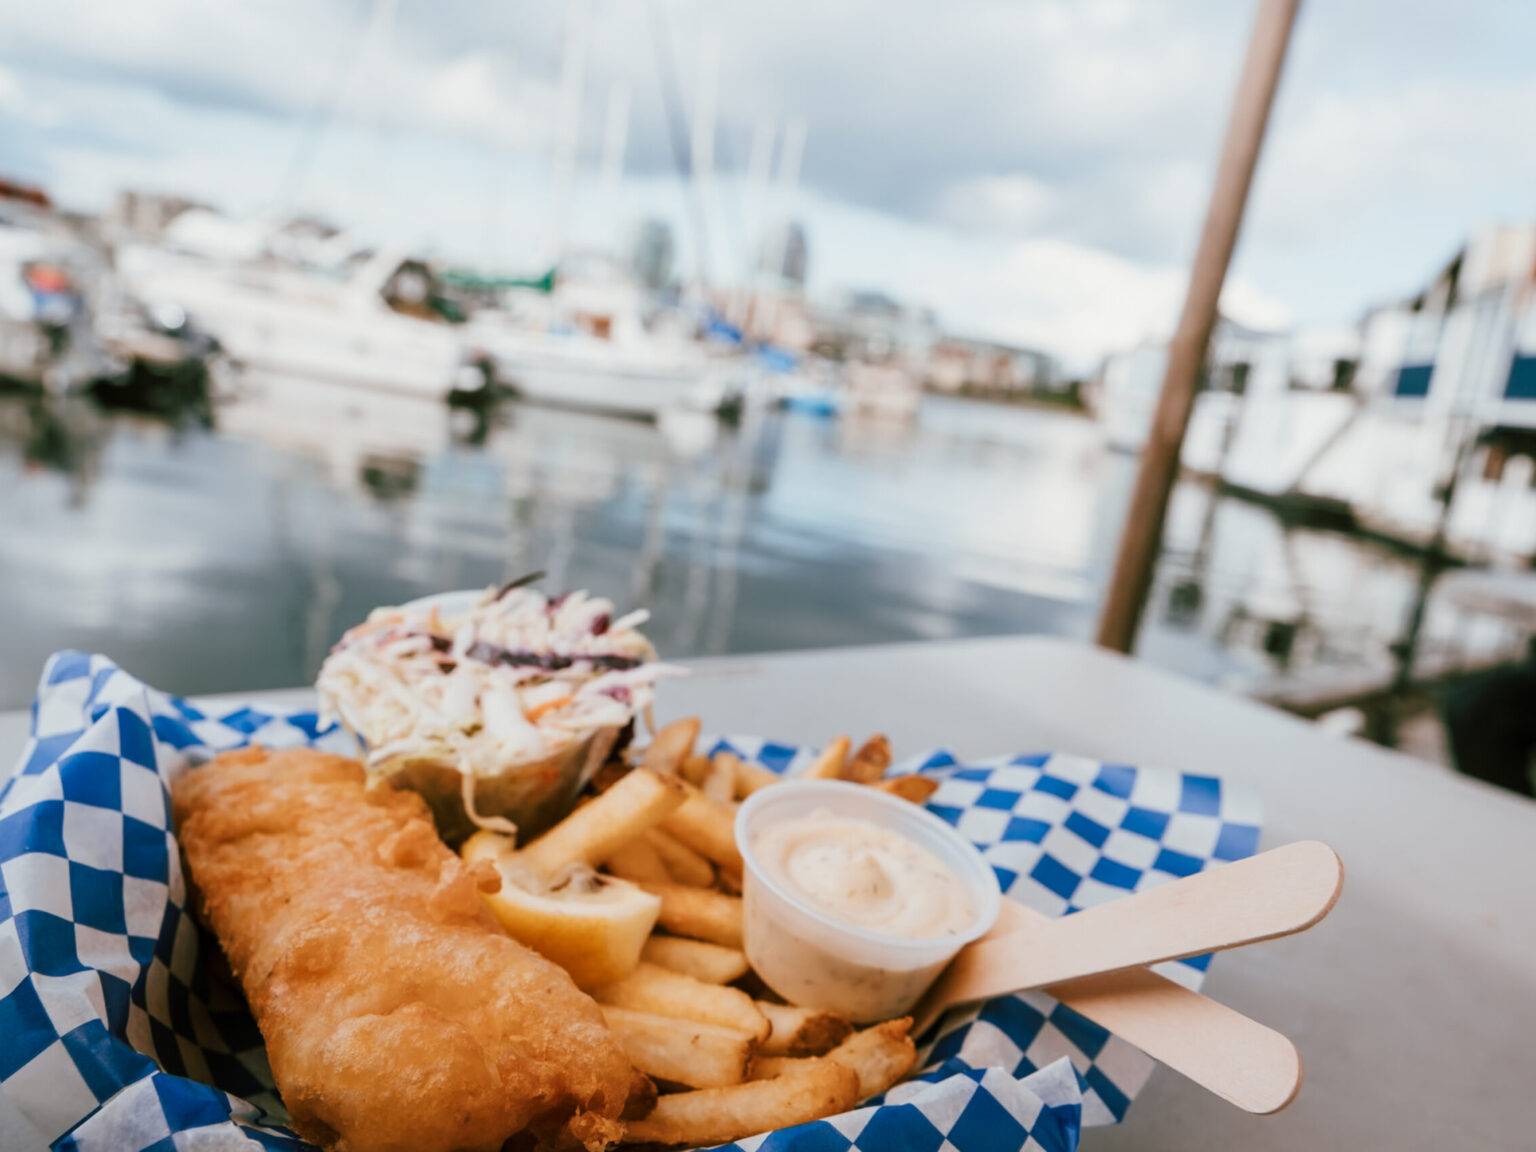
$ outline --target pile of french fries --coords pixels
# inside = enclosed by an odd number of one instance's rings
[[[695,753],[700,721],[690,718],[662,727],[637,761],[610,761],[594,782],[596,793],[559,824],[515,853],[521,864],[545,876],[576,864],[599,867],[660,897],[657,930],[644,944],[639,965],[623,979],[590,990],[634,1065],[656,1083],[660,1095],[646,1116],[626,1122],[625,1142],[694,1147],[723,1142],[836,1114],[888,1089],[910,1072],[916,1057],[907,1017],[856,1030],[839,1014],[780,1003],[751,971],[743,947],[742,860],[733,832],[738,801],[782,777],[725,751],[708,756]],[[923,776],[885,777],[892,753],[884,735],[877,735],[855,750],[846,736],[829,744],[798,778],[850,779],[922,804],[938,784]]]

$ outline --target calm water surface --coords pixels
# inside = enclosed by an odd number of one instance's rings
[[[542,568],[548,588],[586,587],[655,613],[649,633],[668,657],[1016,633],[1090,634],[1136,464],[1104,449],[1096,425],[1075,416],[928,399],[913,427],[769,414],[732,431],[692,417],[656,425],[511,404],[488,417],[312,380],[264,379],[216,412],[213,427],[101,410],[90,402],[0,397],[0,603],[4,603],[0,706],[25,704],[47,653],[66,646],[105,652],[148,681],[174,691],[229,691],[308,683],[333,639],[373,607],[440,590],[487,585]],[[1265,511],[1188,484],[1177,493],[1140,654],[1200,678],[1247,688],[1282,673],[1381,664],[1412,600],[1418,577],[1413,562],[1335,534],[1285,529]],[[1477,625],[1432,610],[1431,642],[1449,641]]]

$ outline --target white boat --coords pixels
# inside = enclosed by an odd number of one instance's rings
[[[271,261],[232,261],[154,247],[130,246],[118,250],[118,269],[129,289],[152,307],[176,305],[213,336],[236,362],[255,369],[322,377],[406,394],[442,398],[457,390],[474,390],[486,384],[485,374],[473,367],[460,326],[434,310],[435,280],[427,264],[392,252],[361,254],[332,271],[306,269]]]
[[[521,398],[565,406],[654,418],[674,409],[718,410],[727,392],[701,348],[617,344],[578,330],[546,331],[473,321],[465,334],[473,347],[487,357],[497,382]]]
[[[800,414],[821,418],[836,418],[843,414],[847,401],[843,375],[836,366],[823,361],[804,359],[792,371],[762,376],[764,389],[771,403]]]
[[[640,287],[619,278],[563,279],[553,297],[523,293],[509,301],[510,307],[478,312],[464,328],[464,339],[490,363],[497,383],[527,400],[651,418],[679,408],[715,412],[730,396],[729,369],[710,356],[704,346],[679,329],[646,324]]]
[[[52,214],[26,205],[0,203],[0,378],[59,393],[72,391],[118,369],[97,340],[91,323],[96,289],[104,272],[96,255],[64,228]]]

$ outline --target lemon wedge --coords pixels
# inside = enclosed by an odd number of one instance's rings
[[[485,859],[495,866],[502,879],[501,890],[482,897],[510,936],[565,968],[579,987],[589,990],[618,980],[632,972],[639,963],[641,951],[658,918],[661,899],[622,879],[598,873],[583,865],[573,865],[548,878],[537,876],[519,866],[509,838],[483,830],[470,837],[459,850],[467,864]]]

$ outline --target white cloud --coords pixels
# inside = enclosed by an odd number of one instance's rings
[[[449,60],[427,78],[421,102],[426,115],[421,119],[421,127],[441,128],[501,147],[530,148],[544,144],[555,119],[556,93],[552,85],[518,73],[514,59],[508,54],[486,51],[466,54]]]
[[[1536,186],[1536,151],[1530,147],[1531,115],[1536,114],[1536,80],[1414,80],[1388,91],[1371,93],[1323,93],[1306,103],[1295,118],[1276,132],[1263,191],[1268,224],[1301,235],[1320,218],[1342,216],[1353,220],[1389,206],[1463,197],[1469,189],[1501,181]]]
[[[989,266],[965,269],[973,274],[950,290],[965,303],[964,315],[987,333],[1055,351],[1081,371],[1109,350],[1129,346],[1145,338],[1163,337],[1171,332],[1184,296],[1186,274],[1182,268],[1169,265],[1148,266],[1066,241],[1041,240],[1016,243]],[[1239,321],[1259,327],[1283,327],[1291,317],[1287,307],[1250,284],[1230,279],[1223,294],[1223,310]]]
[[[964,233],[944,226],[926,225],[808,195],[801,206],[811,235],[813,289],[825,293],[863,284],[881,284],[903,299],[937,306],[942,321],[952,330],[1043,348],[1061,355],[1073,371],[1089,370],[1106,351],[1170,333],[1184,294],[1185,272],[1180,265],[1139,263],[1092,246],[1053,238],[1007,240]],[[1229,278],[1223,298],[1223,310],[1242,322],[1264,328],[1283,327],[1291,318],[1287,305],[1239,278]],[[826,237],[837,237],[836,247],[823,243]]]
[[[1536,150],[1531,149],[1529,124],[1536,107],[1536,79],[1476,75],[1408,78],[1377,91],[1324,91],[1303,97],[1277,124],[1250,203],[1240,267],[1294,300],[1297,312],[1313,320],[1357,315],[1367,304],[1411,294],[1480,226],[1494,220],[1528,221],[1536,210]]]
[[[1025,172],[1007,175],[983,176],[955,183],[943,192],[940,208],[941,218],[965,228],[975,228],[1014,233],[1030,231],[1046,223],[1057,204],[1053,188]]]
[[[747,126],[763,115],[805,114],[810,126],[803,205],[812,230],[812,273],[818,284],[876,284],[939,306],[950,323],[1088,355],[1168,324],[1181,294],[1180,266],[1193,248],[1251,9],[1214,0],[1156,5],[1127,0],[976,0],[963,4],[804,0],[640,3],[595,0],[587,145],[592,146],[601,92],[621,77],[635,94],[630,152],[638,175],[620,206],[581,193],[587,236],[613,237],[640,208],[681,216],[683,196],[658,174],[671,169],[649,21],[663,12],[687,102],[699,36],[712,24],[723,47],[717,249],[750,252],[762,220],[730,195],[729,167],[744,160]],[[1536,8],[1504,4],[1471,21],[1430,0],[1364,0],[1305,8],[1227,300],[1263,323],[1289,310],[1314,319],[1348,316],[1373,297],[1410,290],[1482,218],[1531,214],[1536,158],[1524,133],[1536,95],[1527,60]],[[228,6],[180,0],[56,0],[0,13],[0,162],[19,175],[46,179],[65,203],[101,202],[120,184],[178,187],[246,209],[271,200],[313,108],[324,105],[361,47],[370,1],[328,5],[283,0]],[[548,155],[565,9],[555,5],[454,6],[400,0],[394,24],[359,64],[357,79],[304,187],[306,201],[372,233],[494,262],[536,251],[549,226]]]
[[[500,147],[535,147],[547,140],[554,92],[551,78],[528,71],[509,48],[480,46],[445,55],[436,52],[407,24],[387,22],[370,31],[365,7],[349,9],[279,0],[257,5],[204,5],[175,0],[142,0],[132,5],[61,0],[42,7],[19,7],[7,12],[0,25],[18,84],[148,92],[187,111],[248,114],[290,124],[296,134],[303,119],[334,105],[339,120],[378,130],[424,129]]]
[[[0,66],[0,111],[16,114],[25,110],[20,83],[14,72],[10,69]]]

